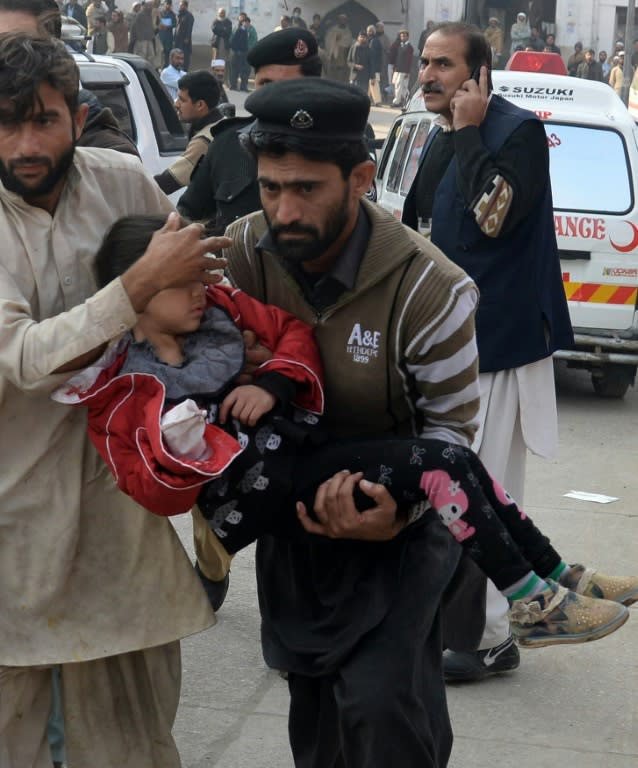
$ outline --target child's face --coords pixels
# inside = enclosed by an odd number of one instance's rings
[[[146,333],[153,332],[174,335],[181,335],[198,330],[206,305],[205,286],[199,282],[192,282],[182,287],[165,289],[157,293],[148,304],[139,319],[138,324]]]

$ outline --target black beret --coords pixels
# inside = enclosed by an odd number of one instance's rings
[[[273,82],[263,86],[251,93],[245,101],[245,109],[255,116],[256,120],[250,127],[250,131],[291,135],[312,140],[323,139],[335,141],[358,141],[363,139],[371,104],[368,97],[361,89],[343,83],[319,78],[310,77]]]
[[[290,27],[272,33],[264,37],[253,46],[248,53],[247,58],[248,63],[257,70],[261,67],[269,65],[292,65],[301,64],[302,61],[318,54],[318,48],[317,41],[314,35],[306,29],[294,27]]]

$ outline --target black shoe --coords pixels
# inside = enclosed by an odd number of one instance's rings
[[[511,635],[507,640],[496,647],[472,652],[458,652],[446,650],[443,655],[443,669],[445,681],[451,682],[469,682],[478,681],[490,676],[518,669],[520,662],[519,651]]]
[[[207,578],[202,572],[199,563],[195,562],[195,570],[200,579],[211,605],[215,612],[219,611],[225,599],[229,586],[229,572],[223,580],[219,581],[214,581]]]

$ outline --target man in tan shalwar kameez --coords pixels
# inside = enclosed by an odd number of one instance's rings
[[[208,269],[220,263],[203,255],[228,241],[216,239],[200,240],[201,230],[197,225],[178,231],[179,221],[174,215],[137,264],[96,294],[92,258],[109,226],[123,215],[172,211],[172,206],[135,158],[103,149],[72,149],[86,116],[86,107],[77,105],[78,71],[71,57],[60,43],[21,35],[0,35],[0,430],[0,765],[4,768],[51,768],[51,757],[46,740],[46,724],[51,705],[51,665],[60,665],[68,768],[176,768],[181,764],[171,733],[180,691],[180,639],[215,623],[208,601],[168,519],[156,518],[118,491],[112,476],[86,436],[86,413],[54,403],[48,395],[74,371],[92,361],[109,341],[134,325],[138,314],[158,291],[189,279],[207,281]]]

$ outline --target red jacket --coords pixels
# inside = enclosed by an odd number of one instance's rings
[[[152,374],[134,373],[118,375],[126,356],[126,343],[121,343],[112,347],[92,366],[75,375],[52,395],[60,403],[87,407],[89,414],[88,428],[91,440],[113,473],[119,488],[153,513],[160,515],[170,515],[187,512],[195,503],[202,485],[222,473],[242,450],[235,439],[219,427],[207,423],[205,438],[212,450],[211,456],[202,462],[175,458],[165,449],[160,428],[161,417],[165,410],[165,386]],[[253,330],[263,345],[272,351],[272,358],[261,366],[254,375],[270,371],[279,373],[299,384],[294,405],[320,415],[324,406],[322,372],[319,354],[311,327],[277,307],[262,304],[241,291],[225,286],[209,286],[208,303],[225,309],[240,330]]]

